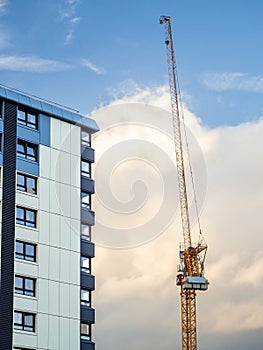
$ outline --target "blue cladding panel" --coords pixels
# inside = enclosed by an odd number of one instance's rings
[[[5,99],[6,97],[6,89],[0,86],[0,96],[4,97]]]
[[[18,138],[31,142],[37,144],[39,144],[40,140],[40,135],[39,131],[33,129],[28,127],[23,127],[25,126],[18,125],[17,128],[17,134]]]
[[[6,95],[7,99],[13,100],[19,102],[18,94],[15,92],[11,90],[6,90]]]
[[[3,155],[4,154],[0,153],[0,164],[2,167],[3,163]]]
[[[33,108],[40,110],[42,110],[41,102],[38,100],[31,98],[30,99],[30,103],[29,105]]]
[[[37,176],[39,176],[39,165],[38,163],[17,157],[17,170],[23,172],[31,174]]]
[[[0,131],[2,134],[3,130],[3,120],[0,119]]]
[[[51,147],[50,146],[50,119],[48,116],[41,114],[39,114],[39,121],[40,139],[40,144]]]
[[[18,97],[19,101],[21,104],[30,105],[30,101],[31,102],[29,97],[24,95],[19,94]]]

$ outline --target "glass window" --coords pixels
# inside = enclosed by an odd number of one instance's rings
[[[81,323],[81,338],[84,339],[90,340],[91,339],[90,335],[91,331],[91,327],[90,325],[85,323]]]
[[[90,269],[91,264],[90,262],[90,258],[82,256],[81,257],[81,269],[82,271],[87,273],[91,273],[91,267]]]
[[[35,279],[30,278],[22,276],[17,276],[16,274],[15,279],[15,293],[18,294],[35,297]]]
[[[19,108],[17,114],[17,118],[18,124],[24,125],[34,129],[37,129],[37,114],[32,112],[27,111],[23,109]]]
[[[81,141],[82,145],[91,147],[91,136],[88,132],[84,131],[81,131]]]
[[[81,303],[82,305],[91,306],[91,291],[83,289],[81,289]]]
[[[35,314],[18,311],[14,311],[14,329],[26,331],[30,332],[34,332],[35,328]]]
[[[89,162],[82,160],[81,163],[81,175],[87,177],[89,177],[90,179],[91,175],[91,164]]]
[[[38,146],[32,143],[22,140],[18,139],[17,146],[17,153],[20,157],[34,161],[37,161],[37,154]]]
[[[87,225],[83,224],[81,226],[81,238],[87,240],[87,241],[91,241],[91,227]]]
[[[17,173],[17,190],[34,194],[38,193],[37,192],[37,178],[25,174],[19,173]]]
[[[15,250],[15,258],[33,262],[37,261],[36,260],[36,245],[20,241],[16,241]]]
[[[84,207],[88,209],[91,209],[91,195],[89,193],[82,191],[81,194],[82,203],[82,207]]]
[[[36,210],[29,209],[21,207],[17,207],[16,210],[16,223],[22,225],[29,227],[36,228]]]

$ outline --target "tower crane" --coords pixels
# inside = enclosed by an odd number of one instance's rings
[[[207,246],[200,228],[198,244],[193,244],[191,234],[186,184],[182,141],[182,137],[180,116],[175,59],[172,36],[170,16],[160,16],[160,24],[164,24],[166,52],[167,57],[170,91],[173,128],[177,168],[179,191],[180,208],[182,225],[183,241],[180,245],[179,253],[180,261],[178,268],[178,273],[176,279],[176,285],[180,286],[181,308],[182,347],[182,350],[197,350],[197,332],[196,309],[196,291],[204,291],[208,289],[209,282],[204,276],[204,264],[207,250]]]

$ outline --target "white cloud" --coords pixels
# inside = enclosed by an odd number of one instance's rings
[[[0,0],[0,15],[2,15],[6,13],[8,4],[9,4],[9,0]]]
[[[236,339],[234,345],[226,344],[229,349],[246,350],[250,345],[250,339],[254,334],[254,330],[263,329],[262,305],[263,283],[262,265],[263,257],[262,249],[263,241],[261,218],[263,191],[262,183],[263,173],[262,157],[263,141],[263,119],[235,126],[210,129],[204,127],[200,119],[185,109],[185,119],[201,146],[206,162],[208,176],[205,206],[201,218],[202,228],[209,245],[206,269],[210,283],[209,292],[198,294],[198,328],[200,347],[209,347],[207,334],[212,337],[213,350],[222,349],[222,339]],[[168,350],[180,347],[180,311],[179,290],[174,286],[181,228],[180,219],[178,215],[162,235],[145,245],[132,249],[121,250],[107,249],[97,246],[94,267],[97,283],[94,299],[97,312],[97,322],[94,328],[95,340],[99,348],[133,350],[137,349]],[[169,90],[165,86],[144,89],[130,81],[123,84],[118,91],[113,91],[115,99],[110,105],[119,106],[123,103],[141,103],[142,109],[138,104],[137,115],[145,113],[145,105],[154,105],[170,110]],[[109,183],[114,190],[123,185],[124,180],[109,179]],[[120,137],[137,139],[146,135],[133,133],[130,135],[122,130]],[[159,117],[163,128],[171,127],[170,120],[164,119],[160,109]],[[95,172],[100,161],[100,144],[95,142],[100,139],[94,139],[98,157]],[[129,192],[132,181],[128,180],[122,189]],[[166,154],[170,146],[168,141],[162,148]],[[99,175],[96,179],[97,190],[101,187]],[[176,182],[170,186],[171,193],[176,190]],[[104,138],[101,143],[102,148],[109,140]],[[110,119],[113,115],[105,113],[105,120]],[[196,177],[196,187],[200,186],[200,179]],[[128,215],[123,214],[123,220],[128,222]],[[101,211],[97,210],[97,218],[101,218]],[[157,161],[158,153],[151,155]],[[257,342],[263,346],[262,337]],[[99,123],[103,131],[105,123]],[[107,234],[111,235],[113,231],[109,228]],[[118,222],[114,221],[111,226],[117,226]],[[136,169],[131,169],[131,174],[136,173]],[[96,226],[93,237],[96,241]],[[131,110],[131,121],[135,118]],[[168,176],[164,172],[163,179]],[[152,196],[146,198],[152,201]],[[155,201],[151,206],[155,208]],[[96,119],[96,110],[93,115]]]
[[[75,17],[73,18],[69,21],[73,24],[74,24],[78,23],[81,19],[81,17]]]
[[[41,58],[33,56],[0,56],[0,70],[22,71],[27,72],[34,72],[41,73],[52,72],[56,72],[66,70],[70,68],[70,65],[58,61]]]
[[[60,17],[62,21],[66,24],[66,29],[67,35],[66,33],[65,43],[68,44],[73,40],[75,29],[76,31],[76,25],[80,22],[81,18],[80,16],[76,15],[78,11],[78,9],[80,2],[79,0],[66,0],[60,10]]]
[[[204,85],[210,90],[220,91],[231,90],[247,91],[248,92],[263,93],[263,76],[252,76],[239,72],[234,72],[230,73],[207,73],[203,75],[202,80]]]
[[[88,68],[94,72],[99,75],[103,74],[106,72],[103,69],[98,67],[93,63],[90,60],[86,59],[82,59],[81,61],[81,65]]]

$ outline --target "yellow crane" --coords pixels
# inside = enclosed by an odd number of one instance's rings
[[[196,297],[196,291],[200,290],[204,291],[208,289],[208,281],[204,276],[204,263],[207,249],[207,245],[203,237],[200,228],[198,244],[193,244],[191,236],[187,194],[184,164],[180,115],[178,94],[177,85],[177,78],[170,17],[168,16],[160,16],[160,24],[164,24],[165,36],[165,40],[168,68],[173,128],[177,168],[179,189],[180,208],[182,225],[183,241],[180,245],[179,253],[180,261],[178,268],[178,273],[176,279],[176,284],[180,287],[181,305],[182,346],[182,350],[197,350]]]

